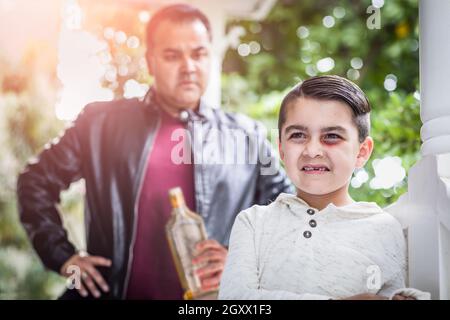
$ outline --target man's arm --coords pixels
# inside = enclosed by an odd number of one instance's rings
[[[81,139],[82,133],[86,131],[87,115],[90,109],[87,105],[76,121],[67,129],[59,140],[47,145],[35,160],[30,162],[19,176],[17,186],[18,203],[20,218],[35,250],[46,267],[66,277],[71,276],[70,267],[77,267],[81,277],[80,286],[76,288],[82,297],[86,297],[90,294],[97,299],[101,294],[98,287],[105,292],[109,291],[108,285],[99,272],[97,266],[111,267],[111,260],[98,256],[91,256],[87,253],[77,252],[75,247],[69,241],[56,205],[60,200],[60,192],[68,188],[72,182],[79,180],[82,176],[82,170],[83,156]]]
[[[78,120],[69,128],[65,132],[59,140],[47,145],[37,158],[32,160],[18,177],[17,188],[18,205],[20,218],[34,248],[46,267],[58,273],[63,265],[76,251],[75,247],[69,242],[66,231],[63,227],[61,218],[56,205],[60,200],[60,192],[69,187],[70,183],[81,178],[81,156],[80,139],[77,126],[81,120],[81,115]]]

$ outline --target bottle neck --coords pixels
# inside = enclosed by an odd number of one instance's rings
[[[185,204],[183,203],[175,207],[173,207],[173,214],[176,215],[186,216],[187,214],[187,208]]]
[[[184,197],[181,195],[183,194],[177,194],[173,195],[173,193],[170,197],[170,202],[173,209],[182,208],[186,205],[185,204]]]

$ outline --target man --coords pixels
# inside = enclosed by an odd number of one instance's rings
[[[121,100],[88,105],[73,124],[58,141],[47,147],[39,156],[38,160],[29,164],[18,180],[18,197],[21,220],[37,253],[47,267],[69,277],[74,270],[81,270],[81,286],[75,290],[68,290],[62,298],[99,297],[118,299],[181,299],[183,294],[165,237],[164,227],[170,216],[168,190],[179,185],[184,193],[187,205],[202,216],[210,239],[197,245],[194,263],[203,265],[197,272],[204,290],[218,287],[226,256],[229,233],[237,213],[257,203],[264,204],[276,198],[279,193],[291,190],[282,169],[264,172],[269,163],[261,158],[267,155],[271,166],[276,160],[261,126],[247,117],[209,108],[200,100],[208,82],[211,48],[211,32],[208,20],[199,10],[187,5],[174,5],[162,9],[154,15],[147,27],[147,59],[149,71],[154,76],[154,84],[144,99]],[[61,191],[80,178],[84,178],[86,185],[86,211],[85,216],[87,253],[78,252],[68,240],[56,207]],[[243,132],[249,142],[235,146],[235,157],[257,146],[258,161],[252,162],[224,164],[223,157],[210,162],[211,156],[233,145],[236,131]],[[189,154],[181,147],[181,153],[173,152],[181,145],[174,133],[180,133],[182,145],[189,145]]]

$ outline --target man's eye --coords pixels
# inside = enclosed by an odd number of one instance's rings
[[[289,137],[289,139],[301,139],[305,137],[305,135],[303,133],[299,132],[296,132],[292,133]]]
[[[166,55],[164,56],[165,60],[170,61],[174,61],[177,57],[177,56],[173,54],[168,54],[170,55]]]
[[[193,57],[194,60],[198,60],[207,56],[207,52],[205,51],[197,51],[199,52],[194,52],[192,57]]]

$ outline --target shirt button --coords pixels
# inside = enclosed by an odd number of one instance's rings
[[[310,215],[312,215],[316,212],[312,209],[307,209],[307,213]]]
[[[312,235],[313,234],[309,231],[305,231],[303,234],[304,237],[306,238],[310,238]]]
[[[309,225],[313,228],[315,228],[317,226],[317,222],[316,221],[312,219],[312,220],[309,221]]]

